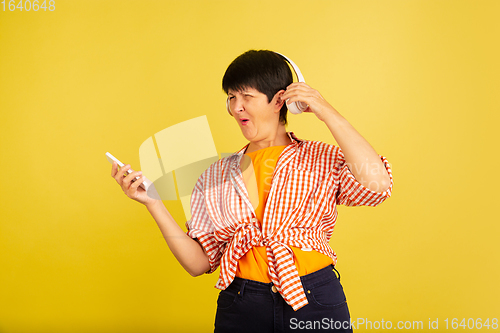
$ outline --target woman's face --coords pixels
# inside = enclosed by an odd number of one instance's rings
[[[253,88],[246,88],[241,91],[234,91],[229,89],[228,94],[230,110],[233,116],[237,122],[245,138],[250,141],[255,141],[264,140],[270,137],[275,137],[279,124],[279,117],[280,109],[283,103],[279,97],[283,91],[277,93],[269,103],[266,95]]]

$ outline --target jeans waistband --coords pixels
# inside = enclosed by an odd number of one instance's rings
[[[340,275],[337,270],[335,269],[333,264],[312,273],[305,275],[300,277],[302,284],[305,289],[310,289],[329,281],[333,278],[340,280]],[[235,277],[231,284],[225,290],[231,290],[244,292],[259,293],[269,293],[270,287],[271,289],[274,283],[266,283],[242,278],[238,277]],[[338,278],[336,273],[334,272],[338,273]]]

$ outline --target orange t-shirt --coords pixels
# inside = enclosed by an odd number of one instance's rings
[[[244,182],[247,188],[251,203],[254,207],[258,222],[262,226],[264,210],[268,195],[271,185],[273,172],[280,155],[286,146],[273,146],[249,153],[244,154],[252,160],[253,172],[245,166],[243,173]],[[266,246],[254,246],[239,260],[236,272],[236,276],[247,279],[268,283],[272,282],[268,272],[268,263],[266,250]],[[323,268],[333,263],[333,260],[329,257],[316,251],[304,251],[297,247],[290,246],[294,254],[294,261],[300,276],[308,274]],[[255,175],[256,187],[254,182],[253,175]]]

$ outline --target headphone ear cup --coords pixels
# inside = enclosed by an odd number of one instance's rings
[[[229,96],[226,100],[226,108],[229,114],[229,115],[233,116],[230,109],[229,98]]]
[[[299,114],[306,110],[308,106],[305,103],[301,102],[294,102],[286,105],[289,111],[293,114]]]
[[[290,104],[287,104],[287,107],[289,111],[293,114],[300,114],[301,112],[297,107],[295,102],[294,102]]]

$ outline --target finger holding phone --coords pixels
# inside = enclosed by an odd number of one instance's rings
[[[145,177],[141,171],[134,171],[131,169],[129,164],[125,165],[118,170],[118,163],[115,161],[113,161],[111,175],[117,182],[121,187],[124,193],[130,198],[145,205],[147,205],[151,203],[156,200],[150,198],[147,194],[147,191],[140,186],[145,179]],[[140,179],[136,179],[137,176]]]

